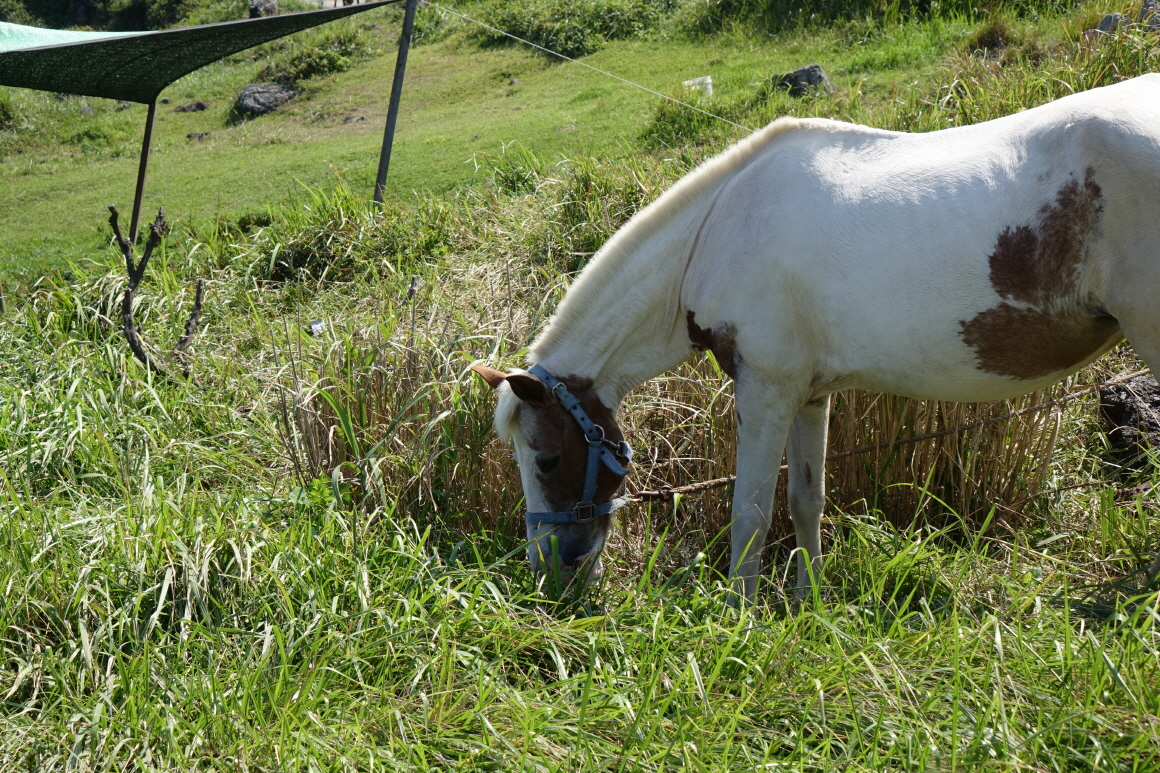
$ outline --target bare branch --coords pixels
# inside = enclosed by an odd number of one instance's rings
[[[109,205],[110,216],[109,221],[124,258],[129,281],[122,299],[121,310],[123,332],[133,354],[148,370],[159,374],[167,380],[177,383],[170,369],[156,360],[149,352],[133,317],[133,302],[135,294],[154,250],[160,244],[167,227],[164,218],[164,207],[159,210],[157,217],[151,226],[151,232],[140,261],[134,264],[132,244],[123,235],[119,227],[119,214],[115,206]],[[198,328],[203,297],[203,281],[199,279],[196,286],[195,302],[184,331],[173,350],[174,359],[180,367],[182,378],[189,379],[191,370],[186,351]]]

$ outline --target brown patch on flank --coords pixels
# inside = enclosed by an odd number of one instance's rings
[[[732,323],[725,322],[712,329],[701,328],[695,321],[695,311],[687,310],[686,316],[688,336],[693,348],[698,351],[711,351],[723,371],[736,381],[737,368],[742,359],[735,342],[736,328]]]
[[[1008,226],[998,235],[994,252],[989,256],[990,281],[1003,302],[960,323],[962,341],[975,350],[979,370],[1020,379],[1034,379],[1070,369],[1110,344],[1119,333],[1118,321],[1099,310],[1092,308],[1078,294],[1078,278],[1086,241],[1097,226],[1102,209],[1100,186],[1094,181],[1094,169],[1087,168],[1082,183],[1074,177],[1057,192],[1054,202],[1041,208],[1033,225]]]
[[[812,484],[812,471],[809,464],[805,462],[804,467],[804,475],[807,485]]]
[[[1073,368],[1121,336],[1117,320],[1109,316],[1096,316],[1077,314],[1053,314],[1034,308],[1026,309],[1003,303],[996,307],[982,312],[968,322],[961,322],[963,341],[975,349],[979,369],[1020,379],[1034,379]]]

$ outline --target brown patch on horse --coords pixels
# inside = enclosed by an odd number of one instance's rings
[[[1056,193],[1055,201],[1040,208],[1035,225],[1008,226],[998,235],[994,252],[989,256],[990,282],[1003,302],[960,323],[962,341],[975,350],[979,370],[1020,379],[1036,379],[1074,367],[1111,343],[1120,330],[1116,319],[1088,306],[1078,293],[1078,278],[1086,241],[1097,226],[1102,209],[1102,191],[1094,179],[1094,169],[1087,168],[1082,182],[1073,178]]]
[[[525,440],[534,452],[560,452],[560,461],[554,470],[546,474],[536,470],[535,474],[544,495],[553,511],[571,510],[579,500],[582,493],[587,464],[588,443],[579,425],[557,400],[552,399],[548,405],[536,408],[537,436],[529,437],[525,436]],[[603,428],[606,438],[616,443],[625,439],[612,411],[601,402],[590,379],[570,375],[559,378],[577,399],[593,423]],[[594,504],[600,504],[612,500],[624,479],[600,462]]]
[[[1032,379],[1067,370],[1082,362],[1122,336],[1117,320],[1109,316],[1049,313],[1035,308],[1025,309],[1002,303],[996,307],[982,312],[968,322],[961,323],[963,340],[975,349],[979,369],[1020,379]]]
[[[804,467],[804,475],[807,485],[812,484],[812,471],[809,464],[805,462]]]
[[[711,351],[723,371],[735,381],[737,368],[742,359],[735,342],[736,328],[732,323],[724,322],[712,329],[701,328],[695,321],[695,312],[689,309],[686,314],[688,337],[694,349],[698,351]]]

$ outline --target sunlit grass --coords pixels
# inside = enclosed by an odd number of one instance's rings
[[[1156,771],[1160,761],[1160,590],[1140,573],[1157,552],[1156,458],[1126,462],[1109,450],[1090,397],[1067,404],[1053,455],[1021,468],[1031,442],[1008,426],[961,487],[906,471],[834,467],[819,591],[798,604],[785,592],[788,546],[773,543],[755,608],[730,609],[720,571],[725,551],[729,490],[620,511],[603,584],[577,599],[537,585],[523,559],[520,480],[490,428],[491,390],[471,378],[472,361],[515,366],[583,263],[627,218],[732,135],[660,109],[650,96],[625,130],[623,154],[573,153],[533,143],[495,147],[472,168],[475,186],[372,209],[354,184],[305,187],[283,204],[180,222],[156,255],[138,295],[136,318],[149,341],[166,348],[187,318],[196,277],[208,282],[189,384],[156,382],[128,353],[117,320],[124,265],[95,235],[89,255],[62,272],[6,287],[0,349],[0,770],[939,770]],[[1077,40],[1095,5],[1065,17],[1010,19],[1024,46],[1005,60],[963,50],[979,24],[945,19],[888,26],[860,23],[750,44],[742,34],[705,44],[688,77],[719,56],[733,62],[712,107],[749,122],[794,110],[917,129],[972,122],[1152,68],[1155,46],[1139,35],[1084,48]],[[732,471],[732,390],[715,363],[705,359],[641,386],[625,403],[624,422],[640,452],[631,487],[717,478]],[[785,42],[792,60],[836,48],[850,49],[830,70],[839,88],[798,102],[763,88],[761,74],[789,68],[760,58]],[[855,443],[913,405],[867,407],[865,424],[834,431],[834,443]],[[654,39],[610,44],[598,55],[630,67],[662,46]],[[1093,380],[1140,367],[1125,347],[1080,377]],[[452,57],[455,35],[425,50]],[[576,103],[608,111],[603,91]],[[1032,481],[1041,481],[1045,494],[1020,503]],[[889,72],[919,81],[891,91]],[[645,128],[673,130],[656,144]],[[1002,491],[984,485],[1009,474]]]

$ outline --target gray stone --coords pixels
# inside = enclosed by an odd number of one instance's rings
[[[1138,17],[1138,22],[1151,32],[1160,32],[1160,0],[1143,0],[1143,2]]]
[[[210,132],[203,132],[201,133],[193,133],[187,134],[187,140],[194,141],[204,141],[210,137]]]
[[[277,0],[252,0],[249,7],[249,19],[278,15],[279,10]]]
[[[787,90],[791,96],[804,96],[812,89],[816,88],[828,91],[832,87],[820,64],[810,64],[790,73],[781,76],[776,82],[777,87]]]
[[[1149,445],[1160,448],[1160,388],[1155,379],[1147,376],[1140,376],[1126,382],[1100,388],[1100,413],[1108,432],[1108,437],[1113,447],[1129,457],[1139,456]]]
[[[285,84],[265,83],[254,83],[245,87],[238,97],[235,107],[238,112],[254,116],[259,116],[272,112],[293,98],[297,93],[293,87]]]
[[[343,124],[348,124],[365,121],[367,117],[363,116],[349,116],[343,120]]]
[[[1119,13],[1111,13],[1102,18],[1097,27],[1098,31],[1107,34],[1113,34],[1132,23],[1132,19],[1127,15]]]
[[[208,104],[203,101],[197,101],[174,108],[174,113],[191,112],[197,112],[206,110],[208,108]]]
[[[93,108],[89,107],[85,107],[80,110],[81,115],[86,116],[93,116],[95,112]]]

